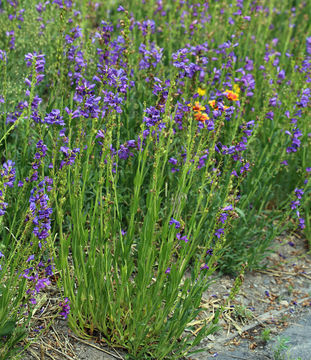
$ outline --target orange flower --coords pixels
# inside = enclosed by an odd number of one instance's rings
[[[224,93],[228,99],[228,100],[237,101],[239,100],[239,95],[236,93],[230,90],[226,90]]]
[[[201,111],[204,111],[206,109],[204,105],[203,107],[199,102],[195,102],[195,105],[189,104],[188,103],[188,107],[192,107],[192,108],[194,112],[194,116],[195,120],[202,122],[204,122],[209,119],[208,115],[205,113]]]
[[[205,113],[203,113],[199,111],[200,112],[197,112],[194,114],[195,120],[202,122],[206,122],[204,121],[209,120],[209,118],[207,114]]]
[[[195,106],[194,104],[193,109],[195,111],[205,111],[203,110],[207,109],[198,102],[195,102]]]

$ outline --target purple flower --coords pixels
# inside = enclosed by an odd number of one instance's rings
[[[299,101],[296,103],[298,107],[306,108],[308,105],[310,97],[311,92],[309,88],[307,88],[303,90],[301,96],[300,101]]]
[[[32,53],[29,53],[25,55],[25,59],[27,67],[31,67],[34,63],[35,65],[36,79],[36,85],[43,80],[44,76],[45,60],[45,55],[43,54],[38,54],[36,52]],[[31,86],[31,82],[30,80],[32,75],[29,75],[30,79],[26,78],[25,80],[26,84],[30,87]]]
[[[36,284],[35,287],[36,292],[39,293],[41,289],[42,289],[51,284],[50,280],[46,278],[42,278],[44,279],[38,279]]]
[[[306,40],[306,51],[308,55],[311,55],[311,37],[307,37]]]
[[[60,302],[59,305],[61,309],[60,315],[62,315],[64,319],[67,319],[70,312],[70,300],[66,297],[65,296],[64,301]]]
[[[249,171],[250,167],[250,165],[251,164],[247,163],[240,169],[240,173],[242,174],[246,171]]]
[[[0,216],[3,216],[5,213],[5,211],[8,205],[8,203],[0,201]]]
[[[101,129],[99,129],[97,133],[96,138],[100,138],[104,139],[105,138],[105,134],[103,130]]]
[[[301,218],[297,219],[299,220],[299,226],[302,230],[303,229],[305,228],[305,222],[304,218],[299,217]]]
[[[174,224],[176,229],[180,228],[181,226],[180,222],[176,220],[173,218],[171,218],[170,222],[169,220],[169,225],[173,225]]]
[[[43,142],[43,140],[39,140],[37,144],[36,145],[37,151],[34,156],[34,160],[32,164],[32,168],[37,171],[42,162],[42,160],[46,155],[47,151],[47,147]]]
[[[71,8],[72,6],[72,1],[70,0],[54,0],[53,3],[57,5],[58,5],[59,8],[63,9],[64,7]]]
[[[167,161],[170,163],[174,165],[177,165],[178,162],[177,159],[176,159],[172,157]]]
[[[124,159],[124,160],[128,158],[131,154],[129,151],[129,149],[124,145],[120,145],[120,150],[118,152],[118,156],[120,159]]]
[[[15,49],[15,34],[14,30],[10,30],[12,31],[6,31],[6,36],[10,38],[9,40],[10,48],[11,49]]]
[[[203,264],[200,268],[201,270],[205,269],[208,270],[209,268],[210,267],[206,264]]]
[[[298,199],[301,199],[303,194],[304,194],[304,191],[301,189],[296,188],[295,190],[295,194]]]
[[[0,176],[1,176],[4,187],[8,187],[7,186],[12,188],[14,184],[15,178],[15,172],[16,172],[14,167],[15,165],[15,163],[10,160],[9,160],[2,165],[2,169],[0,171]]]
[[[279,80],[283,80],[285,77],[285,72],[286,71],[282,70],[278,73],[278,78]]]
[[[61,169],[65,166],[70,166],[74,164],[78,153],[80,153],[80,148],[75,148],[71,150],[66,146],[62,146],[60,149],[60,150],[65,156],[65,160],[62,160],[60,164],[60,169]]]
[[[40,14],[44,11],[46,10],[46,6],[44,6],[41,2],[39,3],[35,6],[37,11],[38,11],[39,15]],[[46,2],[45,5],[47,4]]]
[[[151,33],[155,33],[155,22],[152,20],[148,19],[142,22],[143,23],[137,22],[137,24],[139,28],[142,32],[143,36],[146,36],[149,31],[149,29]]]
[[[224,233],[224,228],[220,228],[219,230],[218,228],[214,234],[217,238],[220,238]]]
[[[231,205],[229,205],[225,207],[221,210],[225,211],[228,211],[233,210],[233,206]]]
[[[134,140],[128,140],[127,142],[127,146],[131,148],[137,147],[136,146],[136,141]]]
[[[274,119],[274,112],[272,111],[270,111],[266,113],[266,118],[272,120]]]
[[[228,216],[228,214],[226,213],[221,213],[219,219],[220,222],[224,224]]]
[[[52,276],[53,274],[52,265],[48,265],[45,269],[45,272],[46,276]]]
[[[35,256],[34,255],[30,255],[27,260],[26,262],[30,262],[30,261],[34,260]]]
[[[186,244],[189,240],[187,237],[187,236],[180,234],[182,233],[178,233],[177,232],[176,237],[178,240],[183,240]]]
[[[145,44],[141,44],[139,48],[139,51],[143,56],[139,63],[139,68],[142,69],[148,69],[151,67],[155,69],[158,63],[160,63],[160,62],[162,58],[163,48],[160,48],[153,43],[149,44],[148,49]]]
[[[60,114],[60,110],[58,109],[53,109],[51,112],[46,115],[44,119],[44,123],[50,125],[54,124],[64,126],[65,124],[63,120],[63,118]]]
[[[46,179],[42,181],[36,186],[31,190],[31,195],[29,201],[29,207],[32,214],[32,223],[34,224],[33,233],[36,237],[40,240],[46,239],[50,234],[51,224],[51,217],[53,210],[49,206],[49,198],[45,191],[45,187],[47,187],[47,191],[51,190],[51,185],[53,180],[46,177]],[[41,246],[41,243],[38,244]]]
[[[61,137],[65,137],[66,135],[66,128],[62,128],[59,132],[59,136]]]
[[[292,201],[291,204],[291,208],[292,210],[297,209],[298,206],[300,206],[300,203],[297,199],[296,201]]]
[[[156,108],[152,106],[148,108],[146,108],[145,113],[146,111],[146,116],[144,116],[143,121],[146,123],[147,127],[152,127],[159,123],[161,119],[161,110],[156,109]]]
[[[213,249],[211,248],[207,250],[206,253],[208,255],[212,256],[213,254]]]
[[[179,69],[179,76],[181,79],[185,77],[192,78],[198,72],[202,81],[204,80],[205,71],[203,65],[207,64],[208,60],[205,55],[208,50],[207,44],[205,43],[194,47],[188,47],[180,49],[176,52],[172,54],[173,66]],[[195,58],[196,56],[200,61],[192,62],[191,60]],[[199,66],[198,62],[201,64]]]
[[[7,57],[6,52],[5,51],[0,49],[0,61],[4,62],[5,63],[6,63]]]
[[[205,154],[199,158],[197,169],[202,169],[200,168],[204,167],[205,163],[205,159],[206,160],[208,156],[209,155]]]

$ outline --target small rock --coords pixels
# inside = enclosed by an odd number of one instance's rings
[[[281,300],[280,303],[280,305],[282,305],[286,307],[290,306],[289,305],[288,301],[284,300]]]

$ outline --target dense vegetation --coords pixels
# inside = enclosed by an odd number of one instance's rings
[[[236,275],[245,270],[261,266],[271,243],[282,232],[299,231],[311,242],[310,214],[311,130],[310,124],[311,70],[311,5],[310,1],[242,0],[185,1],[175,0],[88,1],[54,0],[44,1],[8,0],[0,2],[0,266],[0,359],[6,359],[20,351],[19,343],[32,330],[32,315],[51,286],[58,286],[60,311],[54,316],[63,316],[79,336],[93,336],[100,332],[108,344],[124,347],[132,359],[179,359],[204,337],[216,329],[217,316],[193,338],[183,331],[200,312],[200,300],[209,283],[209,276],[216,270]]]

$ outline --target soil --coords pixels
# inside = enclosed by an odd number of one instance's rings
[[[298,322],[302,332],[310,325],[311,330],[311,256],[307,252],[307,242],[298,235],[282,236],[276,240],[273,248],[274,252],[266,258],[267,265],[264,270],[245,272],[239,293],[233,300],[229,300],[229,295],[234,283],[235,279],[227,275],[223,276],[214,275],[215,281],[204,295],[201,303],[203,310],[198,319],[188,326],[187,330],[195,336],[206,320],[211,320],[218,308],[222,308],[222,314],[219,321],[220,329],[216,334],[208,336],[199,346],[204,351],[188,359],[273,359],[271,353],[275,338],[284,332],[287,327]],[[26,360],[41,359],[100,360],[125,359],[126,354],[118,349],[109,348],[99,339],[92,341],[80,339],[69,329],[65,321],[58,320],[48,327],[48,316],[38,316],[38,324],[48,329],[35,339],[35,332],[28,340],[29,346],[21,358]],[[309,319],[310,315],[310,322],[301,323],[301,318]],[[299,331],[293,330],[294,335],[299,339]],[[307,353],[311,355],[311,343]],[[311,358],[300,357],[302,360]]]

